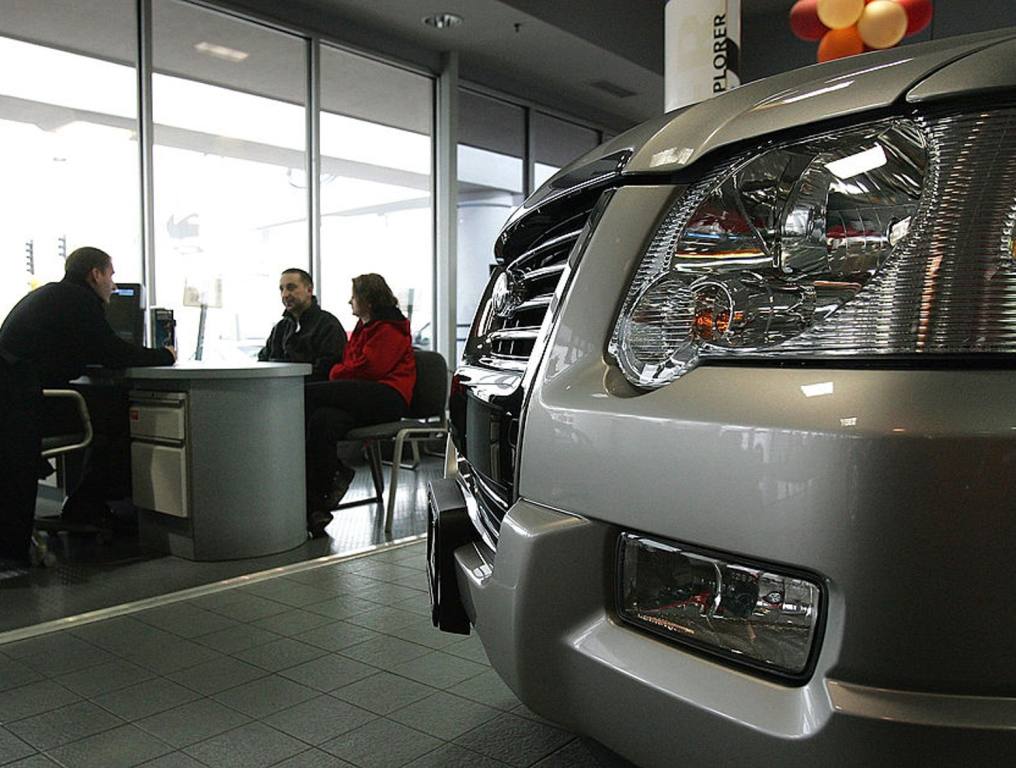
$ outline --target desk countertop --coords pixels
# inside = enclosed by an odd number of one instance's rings
[[[133,380],[185,380],[212,379],[216,380],[239,379],[301,377],[309,375],[312,371],[312,365],[303,363],[244,362],[234,363],[187,361],[180,361],[172,366],[142,367],[133,367],[124,370],[123,377]]]

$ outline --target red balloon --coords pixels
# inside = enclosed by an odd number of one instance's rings
[[[933,10],[931,0],[893,0],[902,6],[907,13],[908,23],[905,36],[909,36],[918,33],[927,27],[931,21]]]
[[[790,11],[790,28],[798,38],[808,41],[818,41],[829,29],[819,20],[817,12],[817,0],[797,0]]]

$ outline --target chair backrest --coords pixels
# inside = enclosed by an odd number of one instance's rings
[[[449,378],[447,366],[444,358],[440,353],[424,350],[414,349],[417,376],[408,416],[416,419],[439,418],[444,416],[447,402]]]
[[[60,425],[65,432],[56,434],[46,434],[42,436],[41,453],[42,458],[50,458],[62,454],[83,449],[91,444],[93,436],[93,430],[88,408],[83,396],[78,391],[69,389],[43,389],[42,393],[45,398],[49,398],[54,401],[61,400],[70,400],[75,407],[81,427],[80,431],[71,433],[65,431],[69,428],[67,424]]]

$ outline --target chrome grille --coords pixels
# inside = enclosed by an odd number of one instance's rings
[[[517,496],[516,485],[517,458],[527,370],[536,366],[551,323],[554,297],[568,273],[568,261],[572,251],[582,243],[587,224],[604,189],[590,189],[532,209],[501,234],[495,252],[500,266],[484,293],[455,379],[450,400],[451,432],[458,454],[458,473],[473,525],[487,546],[496,550],[502,520]]]
[[[585,209],[549,227],[502,271],[490,288],[475,327],[475,361],[481,365],[502,370],[523,371],[532,355],[551,301],[567,262],[568,257],[590,214],[590,209]]]

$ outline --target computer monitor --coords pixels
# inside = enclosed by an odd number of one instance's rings
[[[145,306],[142,285],[131,283],[118,283],[118,288],[111,296],[106,309],[107,320],[118,336],[129,342],[140,345],[144,345],[144,310]]]

